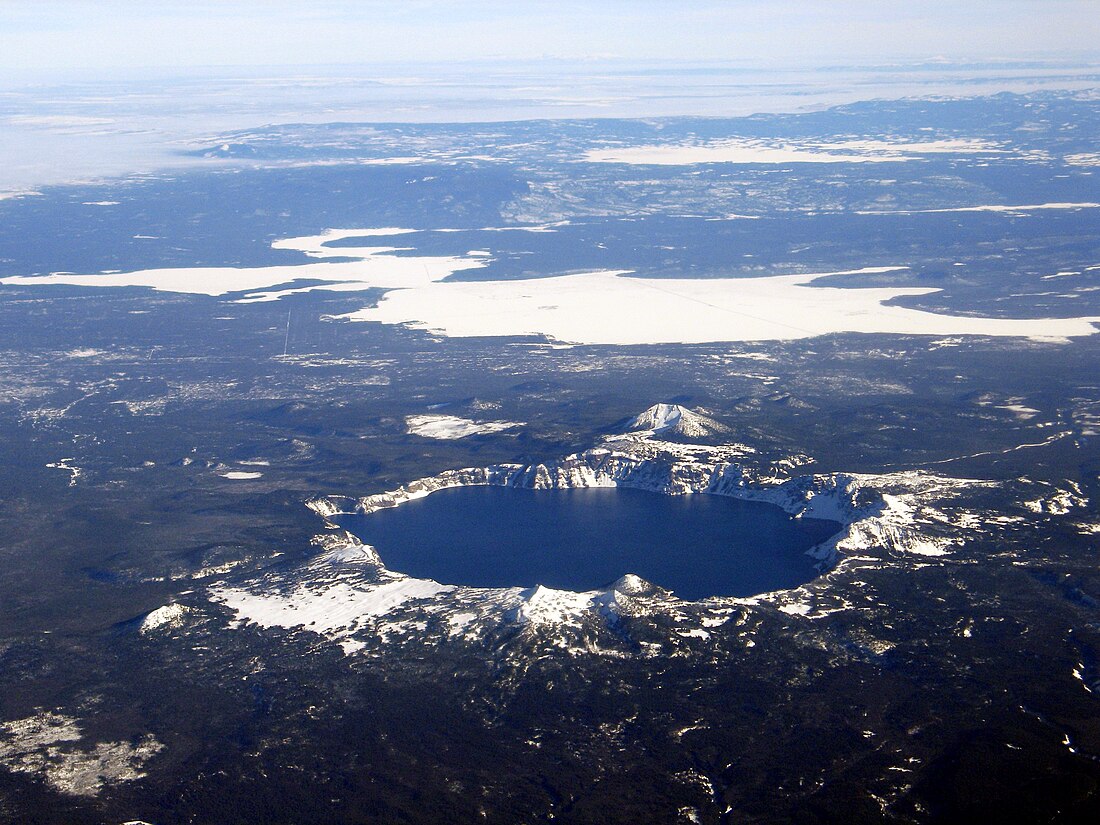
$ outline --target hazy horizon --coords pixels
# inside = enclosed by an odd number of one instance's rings
[[[47,0],[33,3],[0,1],[0,26],[5,42],[0,67],[26,75],[62,70],[105,71],[147,68],[187,70],[198,67],[307,67],[350,65],[468,64],[486,61],[739,61],[794,66],[907,62],[940,58],[949,60],[1096,59],[1100,54],[1100,11],[1089,0],[983,0],[969,3],[923,0],[900,7],[872,0],[848,0],[812,6],[790,0],[702,0],[682,3],[674,10],[652,0],[608,0],[602,3],[480,0],[460,5],[418,1],[395,5],[373,1],[323,0],[304,7],[284,1],[246,0],[229,4],[108,2],[101,0]]]

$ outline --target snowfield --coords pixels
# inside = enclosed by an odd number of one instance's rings
[[[496,421],[479,422],[451,415],[422,414],[409,416],[405,418],[407,433],[427,438],[442,440],[451,440],[464,438],[472,435],[496,433],[523,426],[520,422]]]
[[[284,627],[307,626],[318,632],[345,630],[364,620],[385,615],[409,600],[427,598],[451,591],[455,588],[427,580],[402,577],[364,588],[348,583],[335,583],[320,593],[310,589],[307,584],[286,593],[256,595],[240,589],[220,589],[211,592],[214,597],[250,621],[263,627],[280,626]]]

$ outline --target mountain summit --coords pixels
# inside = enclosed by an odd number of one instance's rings
[[[650,431],[655,434],[694,437],[701,437],[728,432],[729,428],[713,419],[682,406],[674,404],[658,403],[648,408],[629,422],[627,428],[630,432]]]

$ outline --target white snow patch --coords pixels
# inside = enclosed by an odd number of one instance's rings
[[[261,478],[264,473],[252,471],[229,471],[219,474],[224,478],[232,480],[251,480]]]
[[[366,647],[366,643],[356,639],[342,639],[339,643],[346,657],[354,654]]]
[[[801,602],[794,602],[779,606],[779,610],[790,615],[804,616],[809,614],[812,609],[811,605]]]
[[[45,464],[47,468],[64,470],[70,474],[69,487],[75,487],[79,479],[83,475],[83,470],[74,464],[75,458],[65,458],[55,462]]]
[[[690,806],[681,806],[678,810],[678,816],[683,820],[696,825],[702,821],[698,809]]]
[[[468,626],[478,618],[477,614],[473,612],[459,612],[448,617],[449,633],[451,636],[463,634]]]
[[[975,206],[909,210],[874,211],[868,210],[857,211],[856,214],[865,215],[898,215],[944,213],[989,212],[1014,214],[1042,210],[1075,210],[1100,208],[1100,203],[1092,202],[1050,202],[1049,203],[1022,205],[981,205]]]
[[[346,631],[358,620],[383,616],[409,600],[430,598],[455,588],[429,580],[400,577],[376,584],[368,583],[361,584],[339,581],[319,589],[300,584],[288,592],[255,593],[248,590],[218,587],[210,592],[213,597],[233,610],[243,619],[262,627],[305,627],[320,633],[330,633],[337,630]]]
[[[729,622],[731,619],[731,615],[720,615],[716,616],[704,616],[701,620],[701,624],[706,628],[711,628],[721,626]]]
[[[696,628],[685,631],[677,631],[677,634],[682,637],[689,638],[697,638],[705,640],[710,638],[711,634],[704,630],[697,628]]]
[[[1037,514],[1046,514],[1059,516],[1068,514],[1074,508],[1087,506],[1089,500],[1080,494],[1080,489],[1075,486],[1075,490],[1056,489],[1051,493],[1033,500],[1022,502],[1025,508]]]
[[[770,145],[757,141],[725,141],[705,144],[687,145],[646,145],[612,149],[594,149],[586,151],[582,159],[588,162],[639,165],[688,165],[718,163],[749,164],[827,163],[853,163],[907,160],[912,159],[898,155],[876,155],[852,153],[828,152],[786,145]]]
[[[1039,410],[1016,403],[1009,403],[1011,404],[997,405],[994,408],[1001,409],[1014,413],[1017,418],[1021,420],[1029,420],[1039,414]]]
[[[499,432],[523,426],[521,422],[495,421],[479,422],[464,418],[448,415],[423,414],[408,416],[405,420],[408,433],[426,438],[445,440],[461,439],[473,435]]]
[[[915,142],[872,140],[851,140],[832,142],[826,145],[834,148],[879,152],[896,152],[901,151],[918,154],[961,153],[1002,153],[1004,150],[994,143],[979,139],[954,138]]]
[[[995,145],[979,140],[956,139],[916,142],[869,140],[855,140],[824,142],[780,143],[749,139],[731,139],[693,144],[667,144],[595,149],[585,152],[583,159],[589,162],[653,165],[689,165],[709,163],[763,164],[812,163],[855,163],[912,161],[915,155],[945,153],[999,152]]]
[[[1086,682],[1083,674],[1084,668],[1084,663],[1079,663],[1072,671],[1074,678],[1081,682],[1082,686],[1087,692],[1092,693],[1093,691]]]
[[[11,771],[40,776],[57,791],[75,796],[94,797],[106,786],[137,779],[145,775],[141,769],[146,761],[164,748],[150,733],[133,743],[128,741],[100,742],[84,748],[77,744],[84,736],[76,720],[54,712],[40,712],[33,716],[0,724],[0,765]]]

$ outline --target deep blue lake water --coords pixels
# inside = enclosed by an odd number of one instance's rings
[[[818,574],[806,550],[840,530],[836,522],[814,519],[794,519],[774,505],[710,495],[673,496],[621,488],[534,491],[493,487],[467,487],[439,491],[425,498],[367,515],[340,517],[340,524],[376,549],[389,569],[446,583],[488,587],[543,585],[559,589],[588,590],[606,585],[630,572],[691,600],[712,596],[745,596],[806,583]]]

